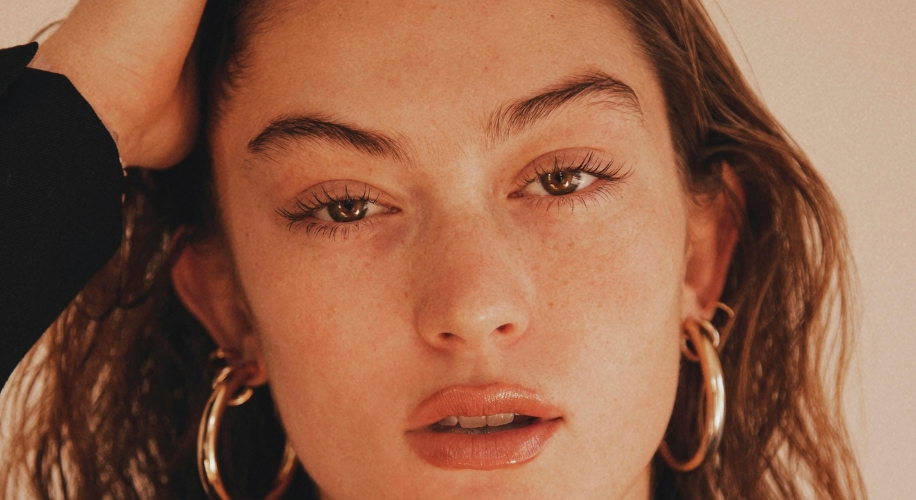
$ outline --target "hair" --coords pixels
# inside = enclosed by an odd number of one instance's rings
[[[853,351],[852,275],[844,224],[838,205],[810,162],[749,87],[699,0],[615,0],[655,70],[665,96],[672,137],[686,188],[699,201],[723,193],[731,198],[742,229],[721,300],[731,305],[738,315],[720,351],[727,396],[724,436],[716,453],[694,472],[676,473],[657,457],[652,463],[654,498],[847,499],[866,497],[841,415],[845,370]],[[169,277],[170,265],[184,243],[220,236],[215,198],[210,190],[210,167],[205,126],[196,150],[179,166],[164,172],[129,171],[124,205],[125,225],[122,248],[63,312],[11,382],[8,407],[20,409],[7,461],[0,475],[0,492],[14,493],[27,486],[40,498],[207,498],[198,480],[195,453],[197,425],[211,387],[208,355],[216,345],[176,298]],[[257,0],[209,1],[197,39],[205,121],[212,121],[244,70],[252,34],[270,26]],[[222,449],[231,451],[223,461],[224,477],[235,477],[232,488],[254,498],[270,486],[281,457],[284,437],[268,390],[259,389],[253,401],[227,414]],[[696,365],[683,363],[678,394],[666,438],[675,455],[686,456],[699,441],[696,419],[701,379]],[[287,498],[316,498],[314,486],[301,468]],[[723,162],[733,169],[743,188],[747,204],[741,205],[722,180]],[[247,457],[276,457],[276,461],[251,460]]]

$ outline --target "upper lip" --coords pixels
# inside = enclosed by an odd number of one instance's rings
[[[418,430],[438,422],[447,416],[483,416],[504,413],[515,413],[547,420],[561,417],[560,411],[539,394],[529,389],[519,386],[500,383],[479,386],[463,385],[451,386],[440,390],[423,400],[411,414],[408,420],[410,429]]]

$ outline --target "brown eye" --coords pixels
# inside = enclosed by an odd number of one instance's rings
[[[335,222],[341,223],[357,221],[365,217],[369,207],[369,203],[367,200],[353,199],[347,199],[332,203],[327,206],[328,213],[331,219]]]
[[[576,191],[581,181],[581,174],[571,170],[562,170],[540,175],[539,179],[542,186],[549,195],[557,196],[569,194]]]

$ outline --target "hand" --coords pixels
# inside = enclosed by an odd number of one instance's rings
[[[194,61],[189,56],[206,0],[82,0],[52,36],[42,44],[31,66],[66,75],[92,107],[115,138],[124,165],[154,168],[166,168],[180,161],[193,148],[199,125],[198,93]]]

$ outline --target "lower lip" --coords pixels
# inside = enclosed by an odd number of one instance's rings
[[[440,468],[457,469],[493,470],[523,464],[532,460],[538,456],[559,425],[560,419],[538,420],[525,427],[487,434],[462,434],[424,430],[413,431],[407,434],[410,445],[421,458],[432,465]]]

